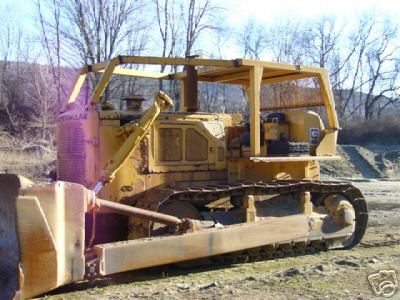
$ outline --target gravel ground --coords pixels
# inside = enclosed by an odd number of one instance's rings
[[[59,289],[47,295],[43,299],[207,299],[325,299],[379,299],[373,293],[366,277],[381,270],[394,270],[400,279],[400,244],[382,246],[373,243],[373,247],[359,246],[351,250],[338,250],[309,255],[242,264],[231,265],[226,267],[209,265],[186,269],[174,266],[130,272],[99,280],[92,283],[84,282],[76,283]],[[363,242],[367,243],[381,242],[400,238],[400,185],[398,181],[384,181],[370,180],[354,182],[365,194],[370,210],[370,223]],[[400,299],[400,292],[398,291],[391,299]]]

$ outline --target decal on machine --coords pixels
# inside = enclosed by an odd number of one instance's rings
[[[319,129],[317,128],[310,128],[310,144],[314,145],[319,143]]]

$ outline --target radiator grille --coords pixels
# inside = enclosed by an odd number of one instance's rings
[[[84,139],[85,141],[84,133],[81,122],[78,120],[64,120],[59,124],[58,139],[57,169],[58,179],[61,180],[86,185],[85,162],[85,154]]]

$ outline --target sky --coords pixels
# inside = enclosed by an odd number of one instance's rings
[[[213,0],[217,5],[226,9],[226,14],[227,26],[235,26],[243,22],[249,18],[255,18],[259,21],[267,24],[275,19],[283,18],[308,19],[312,19],[322,15],[333,15],[339,18],[352,19],[365,10],[372,10],[376,12],[381,13],[400,23],[400,2],[396,0],[303,0]],[[0,15],[5,15],[10,7],[20,15],[23,23],[28,26],[33,23],[33,12],[35,8],[35,0],[0,0]]]
[[[400,2],[396,0],[303,0],[216,0],[221,7],[227,8],[228,22],[226,23],[236,24],[240,23],[249,18],[255,18],[259,21],[267,24],[275,19],[283,18],[308,19],[312,19],[324,15],[332,15],[338,18],[350,19],[355,17],[364,11],[371,10],[386,15],[394,20],[397,20],[400,24]]]
[[[275,21],[288,19],[300,21],[316,19],[321,16],[327,15],[334,16],[342,24],[346,24],[354,20],[362,13],[371,11],[389,18],[400,26],[400,0],[212,0],[215,5],[224,9],[225,19],[225,26],[231,29],[236,29],[249,20],[254,18],[259,22],[267,26]],[[35,32],[34,24],[37,23],[34,16],[36,8],[35,5],[36,0],[0,0],[0,18],[15,16],[15,18],[22,27],[25,32]],[[230,59],[241,55],[233,47],[225,45],[230,48],[226,52]]]

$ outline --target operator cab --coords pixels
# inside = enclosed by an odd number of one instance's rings
[[[260,149],[262,157],[294,157],[298,156],[307,157],[316,155],[316,150],[320,142],[325,129],[324,125],[320,117],[316,112],[310,111],[291,111],[283,113],[284,112],[277,113],[261,114],[260,120]],[[245,121],[245,124],[237,126],[232,131],[231,138],[228,142],[227,147],[231,158],[240,157],[250,157],[250,123]]]

